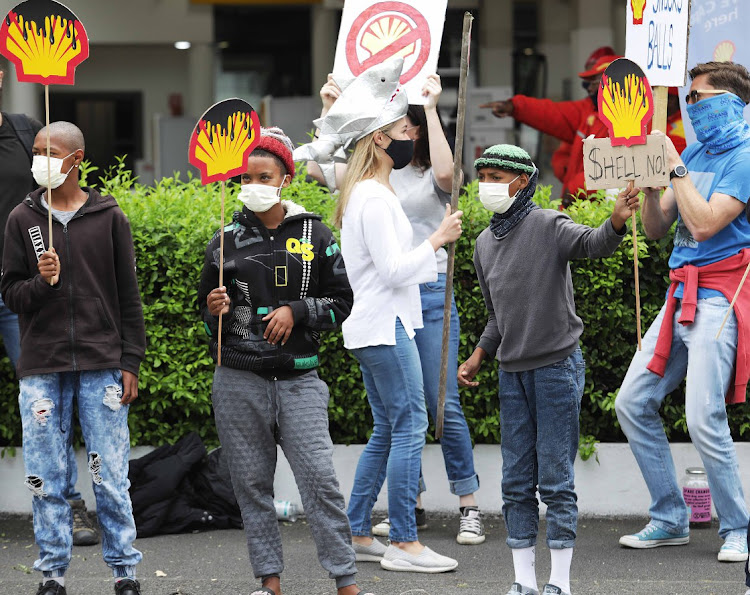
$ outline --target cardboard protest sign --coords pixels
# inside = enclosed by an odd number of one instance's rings
[[[669,170],[667,162],[665,136],[647,136],[646,144],[630,146],[613,146],[608,138],[593,138],[584,140],[584,175],[587,190],[623,188],[632,180],[637,187],[664,187],[669,185]]]
[[[624,145],[629,146],[645,143],[649,123],[654,111],[652,91],[648,81],[640,67],[634,62],[624,57],[611,63],[603,73],[599,87],[598,98],[598,109],[599,117],[607,126],[612,146]]]
[[[89,42],[84,26],[74,13],[63,5],[53,0],[27,0],[12,8],[0,25],[0,53],[15,65],[19,82],[39,83],[44,85],[57,84],[74,85],[75,68],[89,56]]]
[[[400,82],[404,86],[411,104],[425,104],[421,91],[427,76],[436,72],[439,51],[448,0],[412,0],[408,2],[365,0],[347,0],[343,10],[334,66],[334,75],[338,77],[356,77],[369,68],[396,56],[404,58],[404,67]]]
[[[690,6],[691,0],[626,0],[626,57],[641,65],[653,86],[681,86],[685,83],[687,68],[687,48]]]
[[[197,124],[190,139],[189,150],[189,162],[200,170],[202,184],[206,184],[217,181],[226,181],[246,171],[248,157],[260,140],[260,126],[258,114],[246,101],[236,98],[222,101],[214,105],[203,114]]]

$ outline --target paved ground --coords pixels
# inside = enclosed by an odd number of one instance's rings
[[[631,520],[582,519],[574,561],[572,590],[575,595],[745,595],[743,564],[720,564],[715,559],[721,542],[713,529],[692,531],[690,545],[641,551],[619,548],[617,536],[640,529],[641,521]],[[184,535],[156,537],[137,541],[137,546],[145,555],[139,571],[145,595],[249,595],[255,583],[250,574],[242,531],[221,531]],[[513,579],[511,555],[504,543],[505,531],[499,518],[487,519],[487,543],[480,546],[459,546],[454,541],[456,519],[431,518],[429,528],[421,533],[422,541],[439,552],[456,558],[461,562],[456,572],[439,575],[421,575],[387,572],[374,563],[360,563],[359,584],[378,595],[504,595]],[[29,517],[0,517],[0,595],[33,595],[39,576],[29,570],[37,554]],[[282,525],[287,569],[283,581],[284,595],[331,595],[335,593],[332,583],[318,564],[308,526],[304,521]],[[67,577],[69,595],[95,595],[112,593],[108,571],[102,561],[100,547],[74,548],[74,556]],[[538,552],[538,576],[543,584],[549,573],[549,552],[543,545]]]

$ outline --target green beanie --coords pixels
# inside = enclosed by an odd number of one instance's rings
[[[477,170],[483,167],[491,167],[518,173],[525,173],[531,175],[536,171],[536,169],[528,153],[523,149],[515,145],[503,144],[499,144],[490,147],[485,150],[480,158],[475,161],[474,166]]]

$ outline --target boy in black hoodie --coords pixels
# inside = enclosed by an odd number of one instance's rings
[[[76,125],[59,121],[49,125],[51,174],[48,179],[46,128],[39,131],[33,146],[32,174],[40,187],[12,211],[6,224],[0,290],[8,307],[19,315],[21,353],[16,369],[21,382],[19,399],[23,428],[23,452],[27,486],[32,493],[35,537],[41,553],[33,568],[43,572],[44,580],[36,595],[66,595],[64,576],[71,558],[72,511],[64,496],[67,485],[67,451],[71,438],[72,411],[75,400],[87,450],[103,540],[103,560],[114,570],[116,595],[141,595],[134,568],[143,556],[133,546],[136,534],[128,488],[129,431],[127,421],[128,405],[138,397],[138,370],[145,353],[145,327],[136,276],[134,250],[128,221],[112,196],[102,196],[92,188],[80,188],[78,167],[84,156],[84,137]],[[53,248],[49,250],[47,187],[52,191]]]
[[[216,360],[218,315],[223,312],[222,365],[215,370],[212,399],[219,437],[227,455],[235,494],[242,513],[250,558],[255,575],[263,585],[250,595],[279,595],[283,565],[280,536],[273,499],[273,485],[278,443],[282,448],[294,473],[322,565],[336,582],[339,595],[360,595],[355,582],[356,567],[350,528],[332,462],[333,447],[328,430],[328,388],[317,376],[320,331],[335,328],[347,317],[354,302],[340,250],[330,230],[312,213],[289,201],[280,201],[281,189],[288,186],[295,172],[291,141],[278,129],[262,129],[260,142],[249,158],[238,199],[246,205],[224,229],[226,287],[218,287],[220,235],[218,231],[208,245],[198,294],[204,320],[211,336],[210,351]]]

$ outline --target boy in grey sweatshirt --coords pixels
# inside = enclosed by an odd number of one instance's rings
[[[547,541],[552,557],[551,577],[541,593],[570,595],[569,569],[576,536],[577,510],[573,466],[578,447],[580,405],[584,387],[585,366],[578,342],[584,325],[576,314],[569,260],[577,258],[597,258],[612,255],[625,235],[627,221],[639,205],[637,191],[628,188],[617,197],[611,217],[597,229],[574,223],[565,213],[537,207],[532,201],[539,173],[526,151],[511,145],[494,145],[475,162],[479,180],[479,197],[484,206],[495,213],[488,228],[477,237],[474,260],[479,282],[489,313],[488,323],[472,356],[458,368],[458,381],[461,386],[479,386],[474,380],[483,360],[494,355],[499,361],[499,393],[501,432],[503,512],[508,533],[507,543],[513,552],[515,581],[507,595],[539,595],[534,568],[538,521],[537,488],[547,507]]]

